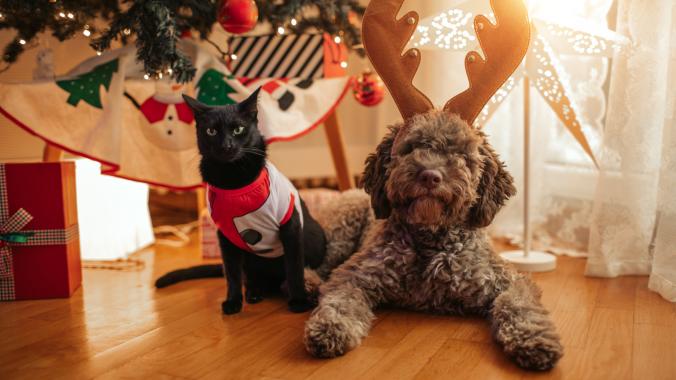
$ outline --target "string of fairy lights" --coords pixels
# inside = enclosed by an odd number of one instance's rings
[[[178,47],[180,36],[188,30],[194,31],[194,35],[218,48],[209,38],[213,25],[217,20],[217,12],[223,0],[137,1],[120,2],[116,0],[48,0],[44,2],[31,2],[0,0],[0,30],[16,29],[16,37],[5,46],[2,60],[6,65],[0,72],[9,68],[25,50],[37,46],[42,33],[49,32],[61,42],[80,34],[91,41],[91,45],[99,56],[111,47],[111,42],[118,40],[124,45],[131,41],[137,44],[137,59],[145,65],[145,79],[162,79],[168,75],[182,83],[192,80],[195,72],[189,59]],[[308,29],[328,33],[336,44],[341,44],[363,56],[358,20],[363,13],[363,7],[355,0],[296,0],[272,1],[256,0],[259,10],[259,23],[269,23],[273,31],[280,35],[303,32]],[[237,60],[236,56],[219,50],[224,60]],[[306,16],[307,7],[319,8],[319,12]],[[345,69],[348,65],[348,61],[341,58],[339,65]]]

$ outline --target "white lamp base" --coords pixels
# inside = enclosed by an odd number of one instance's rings
[[[556,267],[556,256],[544,252],[536,251],[529,251],[528,257],[524,257],[524,251],[520,250],[510,251],[505,252],[500,255],[503,259],[514,265],[519,271],[530,272],[545,272],[554,270]]]

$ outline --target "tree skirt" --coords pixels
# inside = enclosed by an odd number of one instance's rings
[[[131,45],[84,61],[64,77],[19,84],[0,84],[0,112],[24,129],[50,143],[74,154],[90,158],[103,163],[103,173],[174,189],[188,189],[200,186],[201,182],[197,168],[199,159],[195,138],[193,114],[180,96],[184,93],[191,94],[206,104],[215,105],[232,104],[244,99],[258,87],[262,87],[259,103],[259,128],[269,142],[289,140],[300,136],[314,128],[333,112],[349,87],[349,78],[307,79],[235,78],[218,59],[189,41],[182,41],[184,51],[189,52],[197,71],[194,83],[178,84],[167,79],[145,80],[143,67],[135,61],[135,50]]]

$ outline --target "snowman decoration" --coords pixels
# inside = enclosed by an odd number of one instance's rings
[[[155,93],[140,106],[140,110],[150,125],[142,129],[145,137],[152,143],[166,150],[177,151],[187,150],[195,146],[195,137],[193,124],[194,120],[193,113],[183,99],[182,95],[185,86],[169,80],[156,80],[155,85]]]

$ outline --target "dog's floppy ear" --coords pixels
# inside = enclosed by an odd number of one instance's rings
[[[490,145],[485,141],[478,147],[483,160],[483,167],[482,176],[477,191],[478,197],[475,203],[470,210],[468,217],[467,222],[469,228],[482,228],[488,226],[493,220],[497,213],[508,199],[516,193],[516,189],[514,185],[512,176],[506,170],[504,164],[499,158]]]
[[[386,193],[387,169],[391,160],[392,147],[396,136],[401,127],[391,127],[389,132],[383,139],[376,149],[376,152],[369,155],[366,161],[366,165],[362,180],[365,191],[371,196],[371,204],[377,219],[384,219],[388,218],[391,212],[391,206]]]

